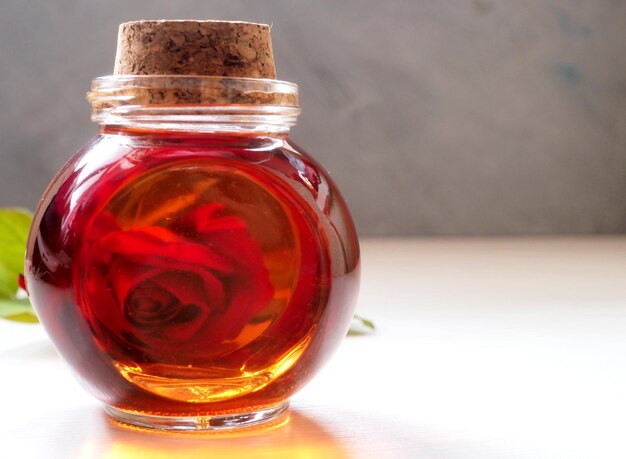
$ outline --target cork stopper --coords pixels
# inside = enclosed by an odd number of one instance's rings
[[[296,84],[276,80],[276,76],[269,25],[243,22],[179,20],[143,20],[120,24],[114,75],[95,79],[87,98],[92,105],[94,120],[118,107],[133,106],[218,105],[259,105],[286,106],[298,109],[298,93]]]
[[[241,22],[174,20],[143,20],[120,24],[114,73],[118,75],[194,75],[275,79],[276,75],[271,42],[269,25]]]

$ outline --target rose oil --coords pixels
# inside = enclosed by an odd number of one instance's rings
[[[121,24],[114,75],[96,78],[88,95],[93,117],[101,132],[74,155],[52,180],[35,213],[27,247],[25,277],[30,300],[56,348],[84,385],[116,420],[144,427],[175,430],[199,430],[248,426],[276,418],[287,409],[289,398],[308,382],[337,348],[346,333],[354,309],[359,281],[359,245],[350,213],[335,184],[321,166],[288,138],[299,113],[297,84],[276,80],[268,25],[239,22],[201,21],[137,21]]]
[[[254,136],[215,136],[138,133],[104,131],[96,147],[81,152],[70,165],[42,217],[30,269],[40,281],[28,283],[33,298],[46,297],[47,307],[37,310],[60,343],[71,337],[72,345],[59,348],[85,381],[96,379],[106,388],[107,403],[120,409],[162,415],[169,413],[191,415],[199,411],[228,412],[233,405],[248,404],[249,409],[275,405],[287,392],[306,383],[313,368],[323,361],[337,341],[327,335],[349,319],[349,312],[333,313],[335,299],[329,296],[332,279],[327,243],[320,235],[321,222],[314,214],[307,216],[297,210],[308,201],[316,200],[323,206],[343,206],[341,201],[332,203],[327,180],[316,172],[316,165],[294,150],[286,139]],[[105,149],[109,157],[95,168],[83,161],[85,155],[100,156],[98,149]],[[283,184],[289,179],[307,194],[293,195]],[[52,273],[44,260],[59,259]],[[72,221],[58,227],[57,223],[70,215]],[[354,285],[343,296],[355,296]]]

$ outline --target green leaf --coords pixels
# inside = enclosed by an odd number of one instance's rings
[[[18,291],[18,276],[24,271],[24,259],[28,234],[32,220],[32,214],[25,210],[19,209],[0,209],[0,298],[10,298]]]
[[[33,323],[38,321],[37,316],[35,315],[28,299],[4,298],[0,298],[0,317],[7,319],[16,321]]]
[[[32,214],[26,210],[16,209],[0,209],[0,317],[21,322],[37,322],[37,318],[27,298],[17,298],[18,290],[18,278],[24,269],[24,260],[28,235],[32,220]]]
[[[348,332],[348,336],[352,336],[368,334],[374,331],[375,327],[374,323],[370,320],[361,316],[355,314],[353,317],[352,323]]]
[[[354,314],[354,319],[358,321],[363,325],[368,328],[372,330],[375,330],[375,326],[373,322],[370,320],[361,316]]]
[[[4,264],[0,262],[0,298],[10,298],[16,294],[17,288],[17,277],[13,278],[13,274]],[[2,248],[0,245],[0,251]]]

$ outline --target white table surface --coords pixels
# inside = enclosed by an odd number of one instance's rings
[[[626,458],[626,237],[585,237],[581,238],[363,240],[363,276],[358,312],[376,321],[377,331],[370,335],[348,336],[337,354],[312,383],[293,398],[289,423],[270,430],[198,435],[149,433],[121,428],[104,415],[98,402],[83,391],[50,345],[41,327],[0,321],[0,458],[259,458],[422,458],[426,459],[511,458]]]

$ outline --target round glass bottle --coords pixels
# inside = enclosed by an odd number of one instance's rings
[[[58,350],[91,393],[105,404],[107,412],[119,420],[142,426],[170,429],[210,429],[254,424],[275,417],[287,408],[287,400],[315,374],[345,336],[354,308],[359,280],[359,248],[354,226],[346,206],[334,183],[319,165],[287,137],[298,116],[297,85],[276,80],[202,76],[133,76],[109,76],[94,80],[89,98],[101,132],[69,160],[49,185],[36,212],[27,248],[26,280],[32,304]],[[168,103],[167,94],[187,95],[188,103]],[[232,103],[223,104],[223,94],[232,94]]]

